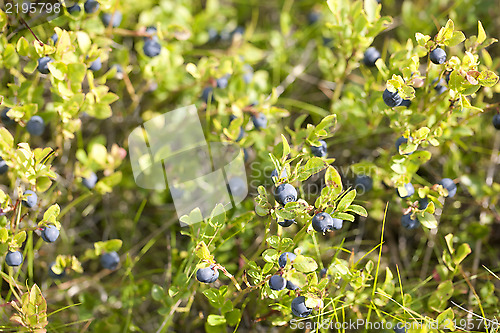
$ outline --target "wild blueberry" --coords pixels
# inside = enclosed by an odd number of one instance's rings
[[[302,317],[306,317],[311,314],[312,310],[312,309],[308,308],[305,303],[305,297],[303,296],[299,296],[292,300],[291,307],[292,312],[295,316]]]
[[[457,191],[457,187],[453,180],[449,178],[444,178],[438,183],[448,190],[448,196],[446,196],[450,198],[454,197]]]
[[[215,282],[218,278],[219,277],[219,273],[217,269],[215,269],[213,264],[208,267],[199,269],[197,270],[196,277],[199,282],[206,283],[211,283]]]
[[[24,197],[26,197],[22,202],[23,205],[28,208],[32,208],[37,204],[37,200],[38,198],[36,193],[31,190],[26,190],[23,194]]]
[[[143,39],[146,40],[144,41],[151,39],[158,40],[157,32],[157,28],[154,26],[150,26],[146,28],[146,33],[152,36],[150,37],[145,36]]]
[[[440,48],[435,48],[437,49],[432,50],[429,55],[430,55],[430,60],[435,64],[440,65],[438,64],[443,64],[446,60],[447,55],[445,51],[444,50]]]
[[[286,284],[286,288],[290,290],[295,290],[299,288],[299,287],[294,284],[294,283],[289,280],[287,280]]]
[[[309,25],[312,25],[319,21],[321,17],[321,13],[317,11],[313,10],[308,13],[307,17]]]
[[[254,125],[256,129],[262,129],[266,128],[267,124],[267,119],[265,115],[261,113],[252,116],[252,120]]]
[[[401,105],[402,101],[402,97],[399,95],[397,91],[395,92],[391,92],[387,89],[385,89],[385,91],[383,93],[383,100],[387,106],[391,107],[395,107]]]
[[[291,263],[291,265],[296,258],[296,255],[293,253],[289,252],[285,252],[281,254],[278,260],[278,265],[279,263],[280,268],[284,268],[286,265],[288,259]]]
[[[55,279],[59,279],[63,278],[66,274],[65,270],[63,268],[63,270],[60,274],[56,274],[52,269],[54,265],[55,266],[56,263],[54,262],[52,262],[49,267],[48,274],[51,278]]]
[[[370,67],[374,67],[375,65],[375,63],[381,56],[380,52],[374,47],[370,47],[365,51],[364,55],[363,62],[366,66]]]
[[[340,230],[342,228],[343,224],[343,220],[336,218],[332,218],[333,220],[333,229],[338,230]]]
[[[42,239],[46,242],[51,243],[55,242],[59,236],[59,231],[55,226],[51,225],[44,227],[41,234]]]
[[[290,202],[295,202],[297,199],[297,192],[295,188],[290,184],[286,183],[287,184],[281,184],[277,187],[276,187],[274,195],[277,202],[281,204],[281,205],[285,205]]]
[[[228,86],[228,81],[231,76],[232,75],[228,74],[216,79],[216,82],[217,88],[224,89]]]
[[[4,158],[0,157],[0,175],[5,174],[8,170],[9,168],[7,164],[3,159]]]
[[[355,180],[355,188],[359,188],[363,193],[367,192],[371,190],[373,186],[373,181],[371,177],[367,175],[358,175]]]
[[[401,106],[410,107],[411,103],[412,103],[411,100],[407,99],[404,99],[400,105]]]
[[[214,101],[213,88],[210,86],[206,87],[205,87],[202,92],[201,98],[204,102],[208,104],[210,100],[210,102],[212,102]]]
[[[324,233],[329,230],[333,229],[333,219],[329,214],[325,212],[323,212],[316,214],[312,219],[312,226],[315,231],[319,232]]]
[[[88,69],[95,72],[95,71],[99,71],[102,67],[102,63],[100,57],[99,57],[91,63]]]
[[[408,141],[408,139],[403,137],[399,137],[396,141],[395,143],[396,149],[398,152],[399,154],[399,148],[401,144],[409,142]],[[413,153],[408,153],[406,154],[402,154],[405,155],[410,155]]]
[[[492,122],[494,127],[498,130],[500,130],[500,114],[497,114],[493,117]]]
[[[116,27],[115,28],[119,26],[122,20],[122,13],[119,11],[115,11],[114,14],[110,13],[104,13],[102,17],[102,21],[105,26],[108,27],[112,22],[112,27]]]
[[[407,194],[404,196],[399,195],[399,191],[397,191],[399,196],[404,199],[405,198],[407,198],[413,195],[415,192],[414,186],[410,183],[408,183],[404,185],[404,186],[406,190]]]
[[[149,39],[145,41],[143,48],[145,55],[151,58],[158,56],[161,52],[161,45],[156,40],[152,39]]]
[[[94,0],[87,0],[84,5],[85,12],[89,14],[95,13],[98,9],[99,7],[99,2],[98,2]]]
[[[51,36],[52,42],[53,40],[54,46],[56,44],[58,40],[58,36],[57,33],[55,33]]]
[[[288,219],[290,220],[285,219],[284,221],[280,222],[278,222],[279,225],[283,227],[289,227],[295,223],[295,220],[293,219]]]
[[[106,269],[115,270],[118,265],[120,261],[119,255],[114,251],[106,253],[105,253],[101,255],[100,262],[102,267]]]
[[[39,136],[43,134],[45,127],[44,121],[40,116],[36,115],[33,115],[27,123],[26,126],[27,131],[32,135],[37,136]]]
[[[333,38],[326,37],[322,37],[323,45],[326,46],[331,46],[333,43]]]
[[[414,229],[418,227],[420,223],[419,223],[418,219],[412,219],[411,217],[411,213],[402,216],[401,221],[402,226],[407,229],[410,230]]]
[[[67,8],[68,13],[73,14],[73,13],[77,13],[81,12],[81,8],[79,4],[75,4],[75,5],[68,7]]]
[[[429,201],[427,197],[423,198],[421,198],[418,202],[418,209],[421,210],[425,210],[429,204]]]
[[[8,116],[7,114],[10,109],[11,108],[4,108],[1,113],[1,119],[3,123],[7,126],[10,126],[15,124],[15,121]]]
[[[319,274],[320,278],[324,278],[326,276],[328,269],[326,268],[324,268],[320,270]]]
[[[445,80],[442,79],[438,82],[437,83],[438,78],[435,78],[432,83],[433,86],[435,90],[436,90],[438,94],[442,94],[443,93],[448,89],[445,84]]]
[[[246,84],[248,84],[252,81],[253,77],[253,68],[249,64],[245,64],[247,65],[244,65],[244,70],[243,79]]]
[[[406,333],[406,329],[404,325],[405,324],[399,323],[397,323],[394,327],[393,329],[395,333]]]
[[[38,64],[37,69],[40,73],[44,74],[48,74],[49,72],[48,64],[54,60],[51,57],[47,56],[43,57],[38,59]]]
[[[245,198],[248,192],[247,186],[247,182],[240,177],[236,176],[231,178],[228,181],[228,187],[230,191],[233,196],[239,198]]]
[[[275,169],[271,172],[271,179],[272,177],[285,178],[289,176],[287,170],[286,172],[286,168],[283,168],[280,175],[278,175],[278,171],[279,170]]]
[[[285,289],[287,283],[286,279],[285,279],[279,275],[274,275],[270,278],[269,283],[269,285],[272,290],[277,290],[277,291]]]
[[[13,252],[9,251],[6,256],[5,259],[6,264],[9,266],[18,266],[22,264],[23,260],[23,256],[21,252],[19,251],[15,251]]]
[[[88,177],[84,178],[82,178],[82,184],[89,189],[93,189],[96,184],[98,180],[98,178],[97,176],[93,171]]]
[[[323,140],[319,140],[321,146],[311,146],[311,152],[314,156],[321,157],[326,157],[327,155],[327,145],[325,141]]]

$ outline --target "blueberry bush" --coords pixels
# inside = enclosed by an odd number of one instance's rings
[[[1,330],[31,332],[279,332],[292,331],[385,332],[498,331],[499,243],[499,211],[500,179],[496,175],[500,147],[499,50],[495,33],[500,30],[495,1],[396,0],[258,1],[133,1],[89,0],[65,4],[55,1],[41,13],[40,6],[23,7],[20,1],[2,3],[0,12],[0,253],[2,285],[0,291]],[[228,180],[229,193],[246,198],[232,209],[217,204],[205,219],[197,209],[179,217],[173,202],[184,194],[182,188],[144,189],[136,184],[128,144],[129,133],[149,120],[194,103],[207,141],[229,143],[241,149],[247,175]]]

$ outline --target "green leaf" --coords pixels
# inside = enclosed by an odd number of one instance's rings
[[[336,208],[336,210],[342,212],[346,210],[356,197],[356,190],[354,189],[352,190],[351,190],[346,194],[344,195],[338,204]]]
[[[240,320],[241,318],[241,310],[239,309],[233,309],[233,310],[226,313],[225,312],[225,317],[228,325],[232,326],[236,326]]]
[[[302,256],[304,255],[298,255],[295,260],[294,259],[293,265],[296,270],[300,272],[307,273],[314,271],[318,268],[318,266],[316,262],[313,258]]]
[[[224,223],[226,219],[225,209],[224,209],[223,205],[219,203],[216,206],[212,211],[211,213],[210,224],[215,227],[216,226],[222,226]]]
[[[453,294],[454,290],[453,284],[451,280],[447,280],[441,283],[440,283],[436,291],[434,291],[429,299],[428,305],[431,309],[435,311],[440,312],[444,311],[446,304]]]
[[[16,246],[21,247],[24,242],[26,239],[26,231],[22,231],[14,236],[14,242],[18,245]]]
[[[447,329],[453,331],[455,330],[454,319],[454,313],[452,309],[453,308],[448,308],[443,312],[438,315],[436,321],[437,326],[441,329]]]
[[[486,39],[486,34],[485,32],[482,24],[481,21],[478,21],[478,33],[476,42],[479,44],[482,44]]]
[[[332,215],[332,217],[341,219],[341,220],[353,222],[355,219],[356,218],[352,215],[346,213],[338,212],[334,212]]]
[[[8,239],[9,236],[8,231],[6,228],[1,228],[0,231],[0,241],[1,243],[5,243]]]
[[[307,161],[306,165],[300,168],[298,173],[299,179],[299,180],[303,181],[308,179],[311,176],[318,173],[327,167],[328,165],[324,160],[318,157],[312,157]]]
[[[290,147],[285,136],[282,134],[281,134],[283,145],[283,147],[282,160],[285,161],[290,152]]]
[[[461,244],[457,250],[454,256],[453,261],[457,267],[472,251],[469,245],[470,244],[463,243],[465,244]]]
[[[109,240],[104,243],[104,248],[106,252],[115,252],[120,250],[122,246],[122,240],[118,239],[111,239],[113,240]]]
[[[447,46],[451,47],[455,46],[464,41],[466,37],[465,36],[461,31],[454,31],[451,37],[445,40],[444,43]]]
[[[277,250],[273,249],[267,249],[263,252],[262,257],[266,262],[271,263],[275,262],[276,261],[278,257],[278,253]]]
[[[443,42],[443,41],[448,39],[452,37],[453,35],[454,28],[454,24],[452,20],[450,19],[449,19],[444,27],[441,28],[436,37],[436,42],[439,43]]]
[[[332,166],[328,166],[327,170],[325,174],[325,182],[326,186],[333,188],[333,195],[337,195],[342,192],[343,187],[341,177],[337,170]]]
[[[498,82],[499,78],[495,73],[489,70],[482,70],[480,74],[477,79],[482,86],[491,87],[495,85]]]
[[[212,258],[212,257],[208,248],[204,241],[201,241],[197,246],[195,250],[195,253],[197,257],[203,260],[211,260]]]
[[[419,46],[425,46],[427,42],[431,39],[431,37],[427,35],[423,35],[422,33],[417,32],[415,35],[416,40]]]
[[[425,227],[429,229],[433,229],[437,227],[437,221],[434,215],[424,211],[422,217],[419,213],[418,219],[421,224]]]
[[[152,298],[157,301],[163,300],[162,299],[166,296],[162,287],[156,284],[155,283],[152,287],[151,292]]]
[[[359,205],[351,204],[347,210],[346,211],[354,212],[355,213],[361,216],[366,217],[368,216],[367,212],[365,208]]]
[[[213,326],[222,325],[226,323],[226,319],[224,316],[211,314],[208,317],[207,321],[208,325]]]

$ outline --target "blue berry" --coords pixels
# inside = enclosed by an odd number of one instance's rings
[[[292,312],[295,316],[302,317],[306,317],[311,314],[312,310],[306,306],[305,301],[306,300],[304,296],[299,296],[292,300],[291,307]]]
[[[312,25],[319,21],[321,17],[321,13],[317,11],[313,10],[308,13],[307,17],[309,25]]]
[[[81,8],[79,4],[75,4],[75,5],[68,7],[67,6],[67,10],[70,14],[77,13],[81,12]]]
[[[57,33],[55,33],[51,36],[52,42],[53,40],[54,46],[56,44],[58,40],[58,36]]]
[[[59,236],[59,231],[55,226],[51,225],[44,227],[41,234],[42,239],[46,242],[51,243],[55,242]]]
[[[231,76],[232,75],[228,74],[216,79],[216,82],[217,88],[224,89],[228,86],[228,81]]]
[[[493,118],[492,120],[493,126],[496,128],[494,129],[500,130],[500,114],[496,114]]]
[[[321,157],[326,157],[327,155],[327,145],[325,141],[323,140],[319,140],[319,144],[320,142],[321,146],[311,146],[311,152],[314,156]]]
[[[256,129],[262,129],[266,128],[267,124],[267,119],[265,115],[261,113],[252,116],[252,120],[254,125]]]
[[[343,224],[343,220],[336,218],[332,218],[333,220],[333,229],[338,230],[340,230],[342,228]]]
[[[213,264],[208,267],[199,269],[198,268],[196,275],[197,280],[203,283],[211,283],[215,282],[218,278],[219,277],[219,273],[217,269],[215,269]]]
[[[429,204],[429,201],[427,197],[420,199],[418,203],[418,209],[421,210],[425,210]]]
[[[4,158],[0,157],[0,175],[5,174],[8,170],[9,168],[7,164],[3,159]]]
[[[295,188],[291,185],[287,183],[285,184],[281,184],[277,187],[276,187],[274,195],[277,202],[281,204],[281,205],[285,205],[290,202],[295,202],[297,199],[297,192]]]
[[[247,64],[245,65],[244,66],[244,71],[243,78],[244,82],[248,84],[252,81],[253,77],[253,67]]]
[[[110,252],[102,254],[100,260],[101,266],[106,269],[115,270],[118,265],[120,261],[119,254],[118,256],[117,252],[113,251],[114,252]]]
[[[299,287],[294,284],[294,283],[289,280],[286,283],[286,288],[290,290],[295,290],[299,288]]]
[[[403,196],[399,195],[399,191],[397,191],[399,196],[404,199],[405,198],[407,198],[413,195],[415,192],[414,186],[410,183],[408,183],[404,185],[404,186],[407,192],[407,195]]]
[[[23,256],[21,252],[19,251],[15,251],[13,252],[9,251],[6,256],[5,259],[6,264],[9,266],[18,266],[22,264],[23,260]]]
[[[99,2],[98,2],[94,0],[87,0],[84,5],[85,12],[89,14],[95,13],[99,8]]]
[[[363,193],[367,192],[371,190],[373,186],[373,181],[371,177],[367,175],[358,175],[355,180],[355,188],[357,189],[359,188],[362,192]]]
[[[397,323],[393,329],[395,333],[406,333],[406,329],[404,324],[402,323]]]
[[[399,154],[399,147],[402,145],[400,144],[407,143],[408,141],[408,139],[403,137],[399,137],[396,141],[395,143],[396,149],[398,152]],[[412,152],[413,153],[402,154],[405,155],[410,155],[414,153]]]
[[[154,40],[158,40],[157,32],[157,28],[154,26],[150,26],[146,28],[146,33],[152,36],[150,37],[146,37],[148,36],[143,37],[143,40],[148,40],[152,39]]]
[[[63,278],[66,274],[65,270],[63,270],[60,274],[56,274],[52,269],[54,265],[55,266],[56,263],[54,262],[52,262],[49,267],[48,274],[51,278],[55,279],[59,279]]]
[[[31,190],[26,190],[23,194],[24,197],[26,197],[22,202],[23,205],[28,208],[32,208],[37,204],[37,200],[38,198],[36,193]]]
[[[402,102],[402,97],[398,94],[397,90],[396,92],[391,92],[387,89],[385,89],[385,91],[383,93],[383,100],[387,106],[391,107],[395,107],[400,105]]]
[[[410,107],[411,103],[412,103],[411,100],[407,99],[404,99],[400,105],[401,106]]]
[[[319,274],[320,278],[324,278],[326,276],[328,269],[326,268],[322,268],[324,269],[321,269]]]
[[[316,214],[312,219],[312,226],[315,231],[319,232],[324,233],[329,230],[333,229],[333,219],[329,214],[325,212],[323,212]]]
[[[296,255],[293,253],[289,252],[285,252],[281,254],[278,260],[278,265],[279,263],[280,268],[284,268],[286,266],[287,260],[289,260],[291,264],[296,258]]]
[[[443,64],[446,60],[447,55],[445,51],[444,50],[440,48],[436,48],[430,52],[430,60],[435,64]]]
[[[214,100],[213,88],[210,86],[206,87],[205,87],[202,92],[201,99],[206,103],[213,102]]]
[[[269,285],[272,290],[276,290],[277,291],[285,289],[287,282],[282,276],[278,275],[273,275],[270,279],[269,281]]]
[[[444,188],[448,190],[448,196],[446,196],[450,198],[454,197],[457,191],[457,187],[453,180],[449,178],[443,178],[440,182],[439,184],[443,186]]]
[[[44,74],[48,74],[49,72],[48,64],[54,60],[51,57],[47,56],[43,57],[38,59],[38,64],[37,69],[40,73]]]
[[[98,178],[97,176],[93,171],[88,177],[84,178],[82,178],[82,184],[89,189],[93,189],[96,184],[98,180]]]
[[[445,80],[442,79],[438,82],[437,83],[438,78],[435,78],[432,83],[433,86],[435,90],[436,90],[438,94],[442,94],[443,93],[448,89],[445,84]]]
[[[295,223],[295,220],[293,219],[288,219],[290,220],[285,219],[284,221],[280,222],[278,222],[279,225],[283,227],[289,227]]]
[[[145,55],[151,58],[158,56],[161,52],[161,46],[159,42],[153,39],[149,39],[145,41],[143,48]]]
[[[102,67],[102,65],[101,58],[99,57],[91,63],[88,69],[95,72],[95,71],[99,71]]]
[[[286,168],[284,168],[283,170],[282,168],[281,175],[279,175],[277,169],[274,169],[271,173],[271,178],[274,177],[283,178],[288,177],[288,171],[287,173]]]
[[[117,27],[121,24],[122,18],[122,13],[119,11],[115,11],[114,15],[110,13],[104,13],[102,17],[103,24],[107,27],[112,23],[112,27]]]
[[[36,115],[31,117],[29,121],[27,122],[26,127],[27,131],[32,135],[37,136],[39,136],[43,134],[45,127],[44,120],[39,116]]]
[[[363,62],[366,66],[370,67],[374,67],[375,65],[375,63],[381,56],[380,52],[374,47],[370,47],[365,51],[364,55]]]
[[[2,123],[6,125],[6,126],[10,126],[15,124],[15,121],[8,116],[7,114],[10,109],[11,108],[4,108],[1,113],[1,117]]]
[[[420,223],[419,223],[418,219],[412,219],[411,217],[411,213],[402,216],[401,221],[402,226],[407,229],[410,230],[414,229],[418,227]]]

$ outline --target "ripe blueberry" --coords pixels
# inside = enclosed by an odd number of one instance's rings
[[[421,198],[418,202],[418,209],[421,210],[425,210],[429,204],[429,201],[427,197],[423,198]]]
[[[446,60],[447,54],[446,56],[446,52],[442,49],[440,48],[436,48],[430,52],[430,60],[435,64],[440,65],[438,64],[443,64]]]
[[[115,28],[119,26],[122,20],[122,13],[119,11],[115,11],[114,14],[110,13],[104,13],[102,17],[102,21],[107,28],[112,22],[112,27],[116,27]]]
[[[23,260],[23,256],[21,252],[19,251],[15,251],[13,252],[9,251],[6,256],[5,259],[6,264],[9,266],[18,266],[22,264]]]
[[[355,188],[358,188],[363,191],[363,193],[367,192],[371,190],[373,186],[373,181],[371,177],[367,175],[358,175],[355,180]]]
[[[68,13],[73,14],[73,13],[77,13],[81,12],[81,8],[79,4],[75,4],[75,5],[68,7],[67,8]]]
[[[299,288],[299,287],[294,284],[294,283],[289,280],[286,283],[286,288],[290,290],[295,290]]]
[[[376,60],[377,60],[382,57],[381,56],[380,52],[374,47],[370,47],[365,51],[364,56],[363,62],[366,66],[370,67],[374,67],[375,65]]]
[[[448,196],[446,196],[450,198],[454,197],[457,191],[457,187],[453,180],[449,178],[443,178],[440,182],[439,184],[443,186],[444,188],[448,190]]]
[[[96,183],[98,180],[98,179],[97,175],[93,172],[86,178],[82,178],[82,184],[89,189],[93,189],[96,184]]]
[[[413,195],[415,192],[414,186],[410,183],[408,183],[404,185],[404,186],[406,190],[407,194],[404,196],[399,195],[399,191],[397,191],[399,196],[404,199],[405,198],[407,198]]]
[[[56,44],[58,40],[58,36],[57,33],[55,33],[51,36],[52,42],[53,40],[54,46]]]
[[[287,183],[285,184],[281,184],[277,187],[276,187],[274,195],[277,202],[278,202],[282,205],[286,205],[286,203],[293,202],[297,201],[297,192],[295,188],[291,185]]]
[[[3,159],[4,158],[0,157],[0,175],[5,174],[8,170],[9,168],[7,164]]]
[[[1,119],[2,121],[6,126],[10,126],[15,124],[15,121],[10,118],[7,114],[10,109],[11,108],[4,108],[1,113]]]
[[[311,314],[312,310],[312,309],[308,308],[305,303],[305,297],[303,296],[299,296],[292,300],[291,307],[292,312],[295,316],[302,317],[306,317]]]
[[[321,17],[321,13],[315,10],[313,10],[308,13],[307,17],[309,25],[312,25],[319,21]]]
[[[198,268],[196,275],[197,280],[203,283],[211,283],[215,282],[218,278],[219,277],[219,273],[217,269],[215,269],[213,264],[208,267],[199,269]]]
[[[402,216],[401,221],[402,226],[407,229],[410,230],[414,229],[418,227],[420,223],[419,223],[418,219],[412,219],[411,217],[411,213]]]
[[[277,177],[281,179],[282,178],[288,177],[288,171],[287,173],[286,168],[283,168],[281,172],[281,175],[279,175],[277,169],[274,169],[271,173],[271,177]]]
[[[145,55],[151,58],[158,56],[161,52],[161,46],[156,40],[152,39],[149,39],[145,41],[143,48]]]
[[[326,276],[328,269],[326,268],[324,268],[320,270],[319,274],[320,278],[324,278]]]
[[[252,120],[254,125],[256,129],[261,129],[266,128],[267,124],[267,119],[265,115],[261,113],[252,116]]]
[[[319,232],[324,233],[329,230],[333,229],[333,223],[334,225],[333,219],[329,214],[325,212],[323,212],[316,214],[312,219],[312,226],[315,231]]]
[[[100,262],[102,267],[106,269],[114,270],[118,265],[120,261],[119,255],[114,251],[106,253],[105,253],[101,255]]]
[[[289,227],[296,222],[295,221],[294,219],[288,219],[290,220],[285,219],[284,221],[280,222],[278,222],[279,225],[283,227]]]
[[[410,107],[411,103],[411,100],[407,99],[404,99],[400,105],[401,106]]]
[[[277,290],[277,291],[285,289],[287,283],[286,279],[285,279],[279,275],[274,275],[270,278],[269,283],[269,285],[272,290]]]
[[[285,252],[281,254],[278,260],[278,265],[279,263],[280,268],[284,268],[286,265],[288,259],[292,265],[293,261],[294,260],[296,259],[296,255],[293,253],[289,252]]]
[[[97,1],[93,0],[87,0],[84,5],[85,12],[89,14],[95,13],[98,9],[99,8],[99,4]]]
[[[396,141],[395,143],[396,149],[398,152],[399,154],[399,148],[401,144],[409,142],[408,141],[408,139],[403,137],[399,137]],[[414,152],[410,153],[404,154],[402,155],[410,155]]]
[[[52,243],[56,241],[59,235],[59,230],[55,227],[56,226],[50,225],[43,228],[41,235],[42,238],[45,242]]]
[[[393,329],[395,333],[406,333],[406,329],[404,325],[405,324],[399,323],[397,323],[394,327]]]
[[[228,85],[228,81],[231,76],[232,75],[228,74],[216,79],[216,82],[217,88],[225,89]]]
[[[494,127],[498,130],[500,130],[500,114],[497,114],[493,117],[492,122]]]
[[[43,134],[45,127],[44,121],[40,116],[36,115],[33,115],[27,123],[26,126],[27,131],[32,135],[37,136],[39,136]]]
[[[63,270],[60,274],[56,274],[52,269],[54,265],[55,266],[56,263],[54,262],[52,262],[49,267],[48,274],[51,278],[55,279],[59,279],[63,278],[66,274],[65,270],[63,268]]]
[[[395,92],[391,92],[387,89],[385,89],[385,91],[383,93],[383,100],[387,106],[391,107],[395,107],[401,105],[402,101],[402,97],[399,95],[397,91]]]
[[[437,83],[438,78],[435,78],[432,83],[432,84],[434,88],[437,92],[439,94],[440,94],[444,93],[447,89],[446,85],[445,84],[445,80],[442,79],[438,82]]]
[[[325,141],[323,140],[319,140],[319,144],[320,142],[321,146],[311,146],[311,152],[314,156],[321,157],[326,157],[327,155],[327,145]]]
[[[37,204],[37,194],[31,190],[27,190],[22,194],[27,198],[23,200],[22,203],[25,207],[32,208]]]
[[[100,70],[102,66],[102,63],[100,57],[99,57],[91,63],[88,69],[95,72]]]
[[[48,74],[49,72],[48,64],[51,62],[53,62],[53,60],[51,57],[47,56],[43,57],[38,59],[38,64],[37,69],[40,73],[44,74]]]
[[[145,40],[145,41],[151,39],[158,40],[157,32],[157,28],[154,26],[150,26],[146,28],[146,33],[152,36],[150,37],[146,36],[142,38]]]

